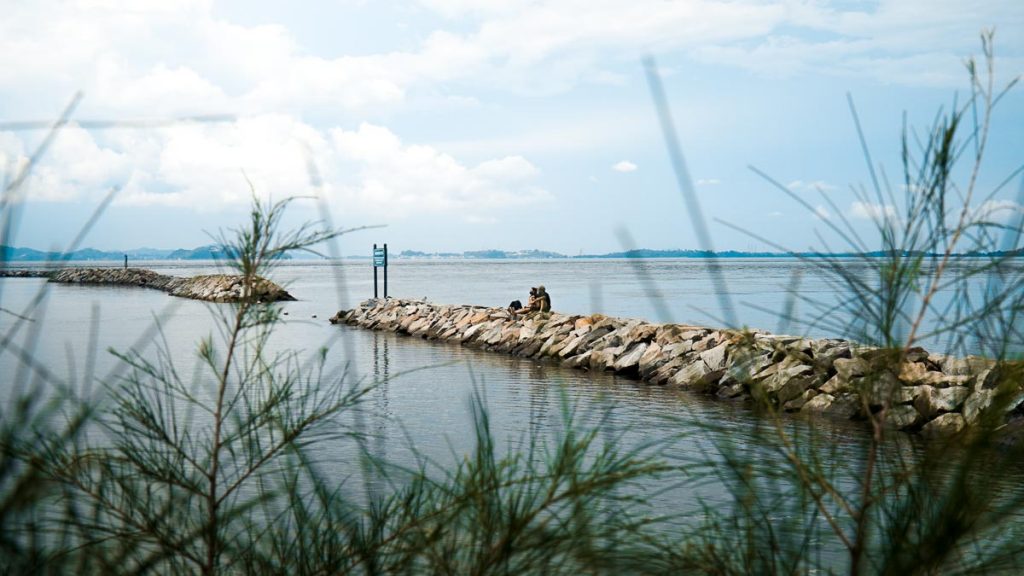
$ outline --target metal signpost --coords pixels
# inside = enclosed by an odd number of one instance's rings
[[[373,246],[373,258],[374,280],[374,298],[378,298],[378,286],[377,267],[383,268],[383,290],[384,298],[388,298],[388,275],[387,268],[388,262],[387,253],[387,244],[385,243],[382,248],[378,248],[376,243]]]

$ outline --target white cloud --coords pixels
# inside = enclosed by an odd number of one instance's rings
[[[336,192],[337,196],[358,206],[374,208],[384,213],[403,215],[424,212],[459,214],[467,218],[477,217],[512,206],[523,206],[551,200],[550,193],[532,183],[539,171],[522,156],[511,156],[485,161],[473,166],[464,165],[451,156],[430,146],[405,144],[391,131],[382,127],[364,123],[356,130],[332,129],[329,134],[333,147],[339,158],[351,160],[346,164],[358,172],[358,181],[353,184],[341,184]]]
[[[814,211],[815,217],[821,220],[827,220],[831,218],[831,214],[825,206],[819,204],[816,206]]]
[[[324,139],[316,130],[290,117],[281,115],[269,115],[241,119],[229,124],[187,126],[168,130],[154,136],[157,140],[149,154],[143,153],[136,158],[137,169],[123,193],[123,202],[142,205],[194,206],[199,209],[214,210],[230,206],[243,205],[250,200],[250,192],[243,178],[243,173],[250,178],[261,195],[281,198],[304,192],[308,184],[307,160],[303,145],[322,148]]]
[[[299,114],[310,108],[353,109],[400,106],[413,93],[461,98],[462,82],[520,92],[543,93],[567,90],[580,83],[620,83],[626,80],[615,67],[646,52],[683,52],[702,60],[770,74],[795,74],[810,70],[925,84],[962,83],[962,55],[977,49],[977,30],[997,22],[1004,31],[1024,27],[1024,11],[1017,10],[1017,0],[992,0],[976,5],[943,0],[938,8],[932,0],[885,0],[870,6],[838,7],[826,2],[763,2],[756,0],[557,0],[478,2],[463,0],[422,0],[424,7],[452,20],[420,33],[423,40],[395,49],[336,55],[315,54],[302,46],[302,30],[276,25],[239,25],[206,0],[184,2],[76,1],[42,0],[8,5],[0,26],[0,89],[9,93],[43,94],[53,101],[28,103],[31,111],[52,110],[77,88],[86,91],[90,108],[127,114],[155,113],[192,107],[221,107],[240,113],[292,112]],[[1003,61],[1020,63],[1020,41],[1008,36],[1001,41]]]
[[[489,159],[470,166],[431,146],[405,143],[386,127],[364,123],[354,130],[335,128],[323,132],[288,115],[261,115],[222,124],[185,125],[158,131],[124,131],[98,142],[86,131],[72,127],[61,133],[47,157],[34,172],[25,189],[33,200],[60,202],[95,196],[114,186],[123,186],[118,203],[142,206],[177,206],[209,211],[246,205],[252,196],[243,176],[250,178],[259,196],[279,198],[310,193],[308,164],[311,155],[324,179],[323,190],[331,201],[351,211],[394,217],[423,213],[454,215],[480,223],[509,206],[525,206],[550,201],[551,195],[535,183],[539,172],[529,160],[515,155]],[[24,159],[19,140],[7,133],[0,133],[0,161]]]
[[[83,196],[91,198],[104,193],[117,182],[124,182],[129,175],[131,158],[124,153],[99,146],[86,131],[72,124],[62,130],[49,149],[42,162],[34,167],[27,185],[22,187],[20,200],[55,201],[73,200]],[[19,140],[10,133],[0,133],[0,165],[12,177],[28,159],[27,153]]]
[[[786,185],[787,188],[794,191],[830,191],[835,190],[838,188],[822,180],[810,181],[794,180]]]
[[[490,0],[483,2],[476,0],[420,0],[421,4],[446,17],[453,18],[462,17],[468,15],[478,15],[491,16],[503,14],[513,11],[522,4],[517,0]]]
[[[15,177],[15,175],[27,159],[22,141],[16,137],[13,133],[7,132],[0,132],[0,177],[0,181],[6,182]]]
[[[1006,224],[1011,222],[1016,218],[1020,218],[1024,211],[1024,206],[1010,200],[990,200],[985,202],[976,208],[971,215],[974,222],[990,222],[1002,224]]]
[[[697,185],[712,186],[720,184],[720,180],[712,178],[713,179],[698,179],[696,182]]]
[[[777,32],[782,26],[750,42],[706,44],[695,49],[694,54],[700,61],[743,68],[762,75],[787,77],[809,72],[843,76],[860,76],[891,83],[920,86],[960,86],[964,79],[962,55],[978,52],[978,31],[997,25],[1001,31],[1024,27],[1024,11],[1019,10],[1017,0],[991,0],[980,3],[966,4],[952,0],[882,0],[872,5],[859,5],[845,8],[825,2],[787,3],[785,21],[792,29],[815,32],[799,36]],[[1003,33],[997,43],[1005,48],[1001,60],[1005,66],[1007,55],[1019,67],[1019,40]]]
[[[850,213],[852,217],[862,219],[867,219],[875,221],[897,219],[897,214],[896,209],[893,205],[885,204],[885,205],[866,202],[855,201],[850,204]]]
[[[220,88],[201,76],[193,69],[182,66],[170,68],[161,63],[137,76],[109,59],[98,63],[94,89],[89,99],[101,102],[103,106],[112,110],[136,110],[148,116],[200,113],[212,110],[221,111],[231,109],[230,99]]]
[[[343,112],[350,127],[366,117],[385,118],[415,97],[456,105],[487,107],[489,94],[502,91],[543,93],[568,90],[581,83],[621,83],[623,62],[635,68],[637,55],[648,52],[682,55],[771,74],[797,74],[812,70],[929,84],[962,79],[961,56],[977,48],[977,30],[995,21],[1003,31],[1022,28],[1024,17],[1017,0],[990,0],[978,6],[946,0],[887,0],[851,8],[824,2],[737,0],[555,0],[476,2],[469,0],[420,0],[443,18],[428,18],[400,44],[338,44],[340,54],[311,48],[299,28],[235,23],[227,10],[214,10],[212,0],[170,2],[151,0],[43,0],[9,3],[0,22],[0,106],[8,119],[34,118],[54,113],[77,88],[87,93],[82,113],[116,118],[234,111],[244,118],[224,125],[179,127],[144,133],[106,133],[100,136],[69,129],[36,172],[29,191],[37,198],[56,201],[96,194],[117,183],[125,186],[120,202],[216,208],[248,201],[248,192],[239,174],[243,169],[261,189],[282,196],[297,193],[307,185],[305,145],[326,175],[325,189],[335,197],[396,213],[447,211],[480,218],[502,208],[546,201],[551,195],[536,185],[537,169],[523,154],[598,145],[646,124],[635,119],[579,122],[579,129],[545,121],[539,131],[496,136],[484,152],[477,134],[462,135],[463,149],[409,143],[377,124],[363,124],[356,130],[331,129],[307,119],[323,109]],[[0,134],[0,163],[23,161],[29,136]],[[1003,62],[1020,65],[1021,40],[1008,34],[999,39]],[[893,208],[852,205],[856,217],[891,216]],[[793,181],[791,189],[835,189],[823,181]],[[623,159],[611,169],[622,172],[636,171],[637,164]],[[698,185],[715,185],[718,179],[702,179]],[[608,127],[617,120],[634,128]]]

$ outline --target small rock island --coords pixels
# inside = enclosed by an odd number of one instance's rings
[[[212,302],[239,302],[243,296],[243,276],[224,274],[202,275],[190,277],[180,277],[160,274],[151,270],[135,268],[71,268],[51,270],[0,269],[0,277],[44,277],[56,283],[125,286],[157,289],[174,296]],[[292,301],[297,300],[280,286],[260,277],[254,287],[256,300],[263,302]]]

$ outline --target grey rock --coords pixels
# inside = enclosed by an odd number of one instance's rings
[[[570,339],[568,336],[571,328],[564,326],[559,326],[550,337],[551,344],[548,346],[546,341],[545,344],[546,348],[542,347],[540,354],[542,355],[555,356],[566,346],[570,343]]]
[[[517,346],[512,352],[515,355],[523,357],[533,357],[537,355],[545,342],[538,338],[534,338]]]
[[[852,418],[861,414],[862,408],[859,398],[853,394],[839,394],[824,411],[827,414],[844,418]]]
[[[828,363],[834,363],[835,360],[841,358],[848,358],[852,355],[849,343],[839,340],[822,340],[812,344],[812,349],[815,359],[824,361]]]
[[[786,411],[800,411],[807,402],[819,395],[819,393],[812,389],[807,389],[800,395],[795,398],[789,400],[783,404],[783,409]]]
[[[592,370],[599,371],[607,369],[612,369],[617,355],[623,353],[623,347],[611,347],[600,350],[593,350],[590,359],[590,366]]]
[[[704,339],[709,332],[709,331],[702,329],[693,330],[689,330],[681,331],[676,338],[680,341],[696,341]]]
[[[616,371],[623,372],[637,371],[640,359],[646,351],[648,346],[646,343],[638,343],[624,353],[615,361],[614,368]]]
[[[981,416],[990,406],[995,395],[995,390],[974,390],[966,399],[963,404],[962,413],[967,424],[973,424],[977,422]]]
[[[865,396],[868,401],[869,405],[876,407],[899,404],[905,401],[909,401],[913,398],[906,398],[902,393],[903,386],[895,376],[889,372],[882,373],[854,378],[851,382],[852,388],[858,393]]]
[[[536,326],[531,323],[526,323],[519,329],[519,333],[518,337],[521,342],[528,339],[532,338],[537,334]]]
[[[933,371],[929,371],[922,379],[919,383],[929,385],[938,388],[943,388],[953,386],[963,386],[971,382],[972,376],[968,375],[949,375],[941,372]]]
[[[953,411],[961,406],[971,391],[963,387],[937,388],[921,385],[917,396],[914,400],[914,406],[924,419],[930,420],[940,413]]]
[[[924,425],[921,431],[923,435],[931,437],[948,436],[959,432],[964,429],[966,423],[963,415],[956,413],[946,413],[938,416]]]
[[[724,342],[715,347],[698,354],[710,370],[720,370],[725,368],[728,343]]]
[[[828,381],[819,388],[821,392],[829,394],[835,394],[851,390],[851,386],[847,380],[843,378],[837,373],[831,377]]]
[[[899,379],[902,381],[914,384],[922,382],[929,371],[927,366],[921,362],[906,362],[900,365]]]
[[[655,384],[664,384],[680,369],[687,364],[687,360],[681,356],[677,356],[657,369],[649,376],[649,380]]]
[[[889,408],[884,411],[884,420],[887,425],[900,429],[905,429],[914,427],[921,419],[921,417],[913,406],[905,405],[897,405]]]
[[[790,364],[790,365],[780,369],[761,382],[766,392],[770,394],[776,393],[784,387],[787,383],[796,378],[801,376],[808,375],[813,372],[813,368],[805,364]]]
[[[912,347],[905,352],[904,359],[908,362],[926,362],[929,356],[928,352],[924,349],[920,347]]]
[[[567,358],[577,353],[580,345],[585,337],[585,334],[576,336],[567,335],[568,342],[557,354],[562,358]]]
[[[844,380],[849,381],[855,377],[862,376],[868,372],[869,368],[868,362],[861,358],[857,357],[855,358],[839,358],[835,360],[833,365],[837,372]]]
[[[784,404],[803,395],[807,391],[813,387],[814,377],[800,377],[796,378],[792,378],[777,391],[777,400],[780,404]]]
[[[717,397],[729,399],[737,397],[741,395],[745,392],[745,385],[741,382],[737,382],[726,386],[722,386],[717,392]]]
[[[488,327],[488,324],[476,324],[467,329],[463,335],[461,340],[464,343],[469,341]]]
[[[802,407],[801,410],[807,412],[811,412],[822,413],[827,411],[835,400],[835,396],[827,393],[821,393],[807,401]]]
[[[649,343],[656,337],[658,326],[646,323],[640,323],[627,332],[627,340],[634,342],[640,342]]]
[[[992,367],[996,362],[982,357],[972,355],[964,358],[945,357],[941,366],[944,373],[948,375],[966,375],[977,374],[984,370]]]
[[[576,368],[589,367],[590,359],[592,353],[590,350],[585,352],[568,358],[562,361],[561,365],[571,368]]]
[[[502,335],[505,327],[498,323],[499,324],[480,337],[481,341],[487,344],[492,345],[496,344],[501,341]]]
[[[688,341],[682,341],[684,342],[679,342],[663,345],[666,357],[671,358],[688,354],[692,351],[692,342]]]
[[[672,376],[669,378],[668,383],[674,386],[689,387],[711,371],[707,367],[701,360],[697,362],[693,362],[682,367]]]
[[[647,347],[645,351],[638,361],[638,371],[641,378],[646,378],[651,374],[659,367],[669,360],[663,353],[663,347],[655,342],[651,342]]]

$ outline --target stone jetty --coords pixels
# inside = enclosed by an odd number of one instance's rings
[[[237,275],[226,275],[222,274],[181,277],[160,274],[151,270],[132,268],[64,268],[53,270],[36,270],[8,269],[0,270],[0,277],[46,277],[51,282],[77,284],[127,286],[148,288],[160,290],[174,296],[213,302],[236,302],[241,300],[243,289],[242,277]],[[256,298],[262,302],[292,301],[296,299],[282,288],[269,280],[259,279],[255,286]]]
[[[0,268],[0,278],[8,277],[15,278],[30,278],[49,277],[53,272],[48,270],[26,269],[12,269]]]
[[[1000,402],[1001,418],[1018,430],[1024,423],[1024,392],[1021,385],[1022,365],[997,363],[977,356],[962,358],[931,354],[921,348],[899,351],[865,347],[840,339],[810,339],[751,331],[734,331],[675,324],[655,324],[639,320],[553,313],[511,314],[505,309],[463,305],[441,305],[402,299],[370,299],[351,311],[339,311],[330,322],[457,343],[469,347],[552,361],[568,367],[596,371],[612,371],[654,385],[670,386],[727,399],[758,395],[776,407],[787,412],[823,413],[848,418],[864,417],[866,410],[883,411],[884,420],[893,427],[933,435],[954,433],[977,421],[1010,382],[1009,403]]]

